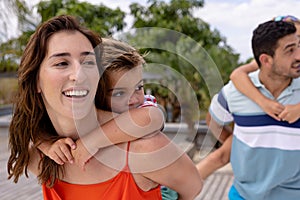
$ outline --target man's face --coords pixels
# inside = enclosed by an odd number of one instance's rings
[[[272,74],[273,73],[277,75],[282,76],[283,76],[287,78],[298,78],[300,75],[300,58],[299,37],[295,34],[291,34],[281,38],[278,42],[277,49],[275,50],[275,54],[273,58]]]
[[[300,24],[299,23],[295,23],[296,31],[297,36],[300,38]]]

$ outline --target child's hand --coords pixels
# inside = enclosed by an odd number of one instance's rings
[[[58,164],[62,165],[67,162],[73,163],[74,161],[74,159],[71,153],[70,149],[76,149],[76,145],[72,139],[70,138],[63,138],[61,139],[60,139],[51,144],[47,145],[49,147],[47,148],[44,144],[44,148],[39,148],[44,154],[53,160]]]
[[[299,119],[300,117],[300,109],[299,111],[300,106],[299,106],[300,104],[295,104],[297,105],[286,105],[284,109],[280,114],[279,116],[278,116],[281,120],[286,121],[289,123],[293,123]]]
[[[72,149],[72,154],[74,158],[75,162],[78,166],[82,167],[83,171],[85,166],[88,162],[93,156],[93,155],[97,153],[98,149],[96,149],[92,152],[85,147],[81,140],[77,140],[76,143],[77,148],[73,150]]]
[[[283,112],[282,111],[286,108],[283,105],[273,100],[267,98],[263,98],[265,99],[259,104],[264,111],[270,116],[275,119],[279,121],[281,121],[281,117],[279,117],[279,114]]]

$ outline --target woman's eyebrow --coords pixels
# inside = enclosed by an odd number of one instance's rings
[[[65,52],[61,53],[57,53],[50,56],[49,58],[58,57],[72,56],[70,55],[72,54]],[[90,55],[95,56],[95,53],[93,52],[88,51],[80,53],[81,56],[85,56]]]
[[[50,59],[56,57],[60,57],[71,56],[71,54],[69,53],[57,53],[52,55],[48,58]]]

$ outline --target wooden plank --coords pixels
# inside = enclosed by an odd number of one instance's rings
[[[233,180],[233,176],[232,173],[216,172],[215,173],[208,177],[207,180],[204,181],[204,185],[200,195],[197,199],[198,200],[228,200],[228,193],[231,186]]]

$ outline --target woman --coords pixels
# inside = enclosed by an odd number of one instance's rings
[[[90,199],[161,199],[159,184],[165,185],[176,190],[182,199],[193,199],[201,189],[201,180],[196,169],[188,158],[184,155],[168,166],[150,171],[140,171],[140,159],[132,159],[128,152],[132,148],[135,153],[150,153],[170,144],[168,139],[159,133],[152,137],[138,140],[134,146],[124,143],[117,145],[118,148],[107,148],[100,151],[101,159],[120,161],[110,165],[93,158],[87,163],[83,173],[79,166],[67,163],[63,166],[57,165],[47,157],[42,155],[34,148],[27,149],[31,139],[34,144],[47,138],[50,134],[37,134],[50,132],[51,137],[70,137],[75,140],[97,128],[99,124],[103,124],[112,118],[111,116],[101,110],[97,110],[94,104],[94,99],[99,79],[99,75],[97,66],[98,46],[101,40],[89,31],[80,27],[72,17],[66,16],[59,16],[48,21],[40,26],[29,42],[25,50],[20,64],[19,75],[20,82],[19,95],[20,99],[15,107],[15,111],[10,128],[10,140],[11,155],[8,162],[8,169],[11,179],[14,175],[16,182],[21,174],[28,169],[38,176],[43,185],[44,199],[82,199],[88,193]],[[162,158],[155,158],[151,162],[158,162]],[[171,152],[178,152],[175,146]],[[132,175],[131,171],[139,171],[138,173]],[[147,161],[143,160],[146,167]],[[186,169],[189,173],[182,171]],[[47,182],[50,188],[46,186]],[[140,116],[136,117],[140,120]]]

